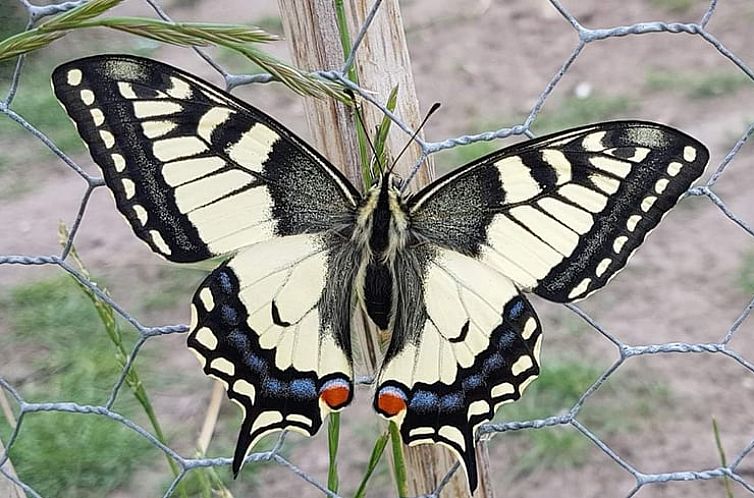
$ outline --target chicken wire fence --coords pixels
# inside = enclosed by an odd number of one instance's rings
[[[85,209],[93,191],[105,185],[102,178],[89,175],[33,124],[12,109],[23,66],[23,57],[18,57],[8,93],[0,105],[0,113],[17,123],[39,140],[70,168],[87,182],[88,187],[83,196],[66,244],[59,255],[0,255],[0,265],[48,265],[60,267],[110,306],[138,331],[139,336],[107,400],[102,405],[86,405],[73,402],[28,402],[6,378],[0,376],[0,387],[17,405],[19,415],[15,426],[0,456],[0,473],[30,496],[40,497],[39,493],[14,474],[9,465],[9,453],[22,430],[24,418],[30,413],[45,412],[91,414],[113,420],[142,437],[170,458],[179,468],[179,472],[162,496],[171,496],[187,473],[194,468],[230,466],[231,458],[193,458],[182,455],[163,443],[148,430],[113,409],[114,404],[126,380],[126,375],[147,340],[158,340],[162,336],[187,332],[187,325],[146,326],[116,302],[70,262],[72,244],[81,224]],[[676,353],[688,354],[705,353],[721,355],[740,365],[754,375],[754,361],[746,358],[729,345],[754,307],[753,298],[717,342],[697,343],[676,342],[636,345],[627,344],[604,328],[576,305],[566,306],[617,349],[618,357],[580,397],[566,413],[545,418],[501,423],[487,423],[480,427],[477,435],[485,439],[504,432],[569,425],[591,442],[636,481],[627,496],[633,496],[648,484],[675,481],[711,480],[727,477],[754,495],[754,480],[748,479],[740,472],[743,460],[754,451],[754,438],[726,465],[705,469],[651,473],[642,472],[628,462],[578,419],[580,412],[590,398],[625,361],[636,356]],[[557,0],[548,1],[575,32],[575,47],[542,91],[524,122],[520,125],[472,135],[465,135],[436,142],[417,140],[422,149],[422,159],[432,153],[462,145],[516,135],[534,136],[530,129],[543,105],[566,73],[588,44],[611,38],[652,33],[686,34],[702,38],[754,82],[754,71],[708,31],[706,26],[715,13],[718,1],[711,1],[698,23],[645,22],[602,29],[588,29]],[[690,189],[686,195],[707,199],[749,236],[754,237],[754,230],[712,190],[754,131],[754,123],[750,123],[705,183]],[[369,92],[347,78],[346,73],[363,38],[382,0],[376,0],[355,39],[352,50],[342,70],[314,72],[319,76],[349,88],[377,107],[405,132],[411,133],[409,127],[390,111]],[[270,450],[249,454],[247,462],[275,462],[328,496],[339,497],[317,479],[301,469],[281,454],[285,432]],[[26,0],[19,0],[28,14],[27,30],[47,16],[67,11],[87,2],[83,0],[42,6],[33,5]],[[229,89],[242,84],[265,83],[273,79],[270,75],[258,74],[250,76],[230,74],[202,51],[195,51],[222,74]],[[437,497],[458,467],[457,463],[427,497]],[[160,19],[171,20],[156,1],[145,0]]]

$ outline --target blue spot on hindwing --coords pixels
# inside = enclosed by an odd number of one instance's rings
[[[525,308],[524,300],[518,296],[510,307],[507,319],[514,320],[519,319]]]
[[[238,325],[239,321],[239,316],[237,310],[228,304],[222,304],[220,310],[221,315],[222,319],[227,325],[234,326]]]
[[[518,338],[518,334],[509,327],[511,326],[504,324],[499,326],[496,332],[499,331],[499,336],[497,339],[497,345],[498,349],[503,350],[509,350],[514,348],[514,344],[516,343]]]
[[[262,386],[264,391],[269,394],[279,396],[284,395],[287,391],[287,384],[277,379],[270,377],[268,377],[263,380]]]
[[[460,393],[453,393],[442,396],[440,400],[440,409],[443,411],[456,411],[459,409],[463,408],[464,400],[464,396]]]
[[[290,382],[290,391],[293,397],[298,400],[304,400],[315,399],[317,396],[317,392],[315,382],[310,379],[295,379]]]
[[[492,354],[484,360],[483,365],[483,370],[485,375],[488,376],[493,372],[501,368],[506,364],[502,356],[498,354]]]
[[[250,352],[243,354],[243,360],[246,365],[254,372],[260,374],[268,372],[268,365],[266,361],[262,358]]]
[[[434,393],[427,391],[419,390],[414,393],[409,404],[410,409],[420,412],[429,412],[436,411],[438,406],[438,396]]]
[[[227,295],[233,294],[233,287],[231,279],[227,269],[225,269],[216,276],[220,286],[220,290]]]
[[[251,346],[251,342],[248,338],[245,333],[237,329],[235,329],[226,336],[231,345],[240,352],[244,353],[250,350]]]
[[[468,391],[472,391],[482,385],[483,381],[482,377],[479,375],[472,375],[462,380],[463,389],[468,392]]]

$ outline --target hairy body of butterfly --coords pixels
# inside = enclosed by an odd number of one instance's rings
[[[201,361],[205,372],[225,384],[229,396],[245,412],[232,465],[236,475],[250,449],[262,436],[285,428],[313,436],[329,413],[344,408],[353,398],[351,319],[359,306],[379,328],[392,334],[376,384],[373,406],[381,415],[397,423],[407,444],[440,443],[460,457],[472,491],[478,484],[473,440],[476,427],[492,418],[499,405],[516,400],[539,373],[541,326],[523,291],[560,303],[584,298],[607,283],[623,266],[647,235],[703,171],[709,154],[699,141],[664,125],[638,121],[618,121],[589,125],[514,145],[461,167],[413,195],[404,197],[390,175],[381,176],[363,196],[325,159],[269,116],[190,74],[158,62],[130,56],[108,55],[75,60],[57,68],[52,78],[55,91],[100,166],[118,208],[138,236],[157,253],[174,262],[194,262],[229,253],[233,255],[206,278],[194,295],[188,344]]]

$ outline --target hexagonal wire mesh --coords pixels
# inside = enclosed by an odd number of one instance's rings
[[[0,112],[23,127],[87,182],[88,187],[83,197],[67,243],[59,255],[1,255],[0,265],[55,265],[71,275],[107,303],[139,332],[139,338],[128,357],[127,361],[105,404],[93,406],[72,402],[30,403],[4,378],[0,376],[0,387],[18,404],[19,418],[0,458],[0,473],[24,490],[29,496],[40,497],[37,492],[8,470],[8,454],[23,427],[24,416],[37,412],[60,412],[97,415],[108,418],[130,429],[171,458],[179,466],[180,472],[165,492],[164,497],[171,496],[178,484],[191,469],[202,467],[229,466],[230,458],[194,458],[183,456],[161,442],[147,430],[112,409],[126,378],[126,373],[146,342],[167,334],[186,333],[186,325],[147,327],[107,295],[68,261],[72,244],[80,227],[84,211],[94,189],[104,186],[103,178],[89,175],[35,126],[13,110],[13,103],[23,66],[22,56],[17,62],[8,94],[0,104]],[[754,307],[752,299],[718,342],[698,343],[679,342],[639,345],[629,345],[606,330],[576,305],[566,305],[577,315],[614,345],[619,354],[617,360],[605,370],[566,413],[541,419],[502,423],[487,423],[480,428],[479,437],[485,437],[502,432],[558,426],[571,426],[634,478],[635,483],[627,496],[633,496],[647,484],[674,481],[709,480],[726,476],[754,495],[754,484],[739,473],[742,462],[754,449],[753,439],[727,465],[705,470],[652,473],[641,472],[618,454],[577,418],[586,402],[626,360],[635,356],[674,353],[711,353],[728,357],[754,375],[754,363],[731,347],[731,342]],[[461,136],[437,142],[419,141],[424,156],[461,145],[516,135],[534,136],[530,129],[545,102],[587,45],[611,38],[660,32],[689,34],[701,38],[741,70],[750,80],[754,80],[754,71],[705,28],[716,12],[717,1],[711,1],[699,22],[691,23],[648,22],[602,29],[588,29],[557,0],[548,0],[565,22],[570,24],[578,38],[576,46],[544,88],[522,124],[478,134]],[[754,230],[712,190],[754,131],[753,122],[743,132],[706,183],[689,189],[688,195],[707,199],[749,236],[754,236]],[[355,39],[354,48],[342,70],[316,72],[319,76],[339,83],[351,89],[376,106],[408,134],[411,130],[372,95],[347,78],[346,73],[353,61],[360,42],[381,2],[377,0]],[[335,497],[324,485],[282,456],[283,434],[269,451],[252,453],[247,461],[270,461],[286,468],[328,496]],[[86,2],[82,0],[44,6],[36,6],[20,0],[28,14],[28,30],[44,17],[69,10]],[[207,55],[196,49],[198,54],[222,74],[229,89],[241,84],[269,82],[270,75],[237,76],[229,74]],[[161,19],[170,20],[156,1],[146,0]],[[437,488],[429,496],[437,496],[459,465],[456,465]]]

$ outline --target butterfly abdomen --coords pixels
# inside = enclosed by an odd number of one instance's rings
[[[391,268],[386,264],[379,262],[370,262],[366,268],[364,284],[364,303],[368,314],[371,320],[382,330],[387,330],[389,326],[392,307],[392,302],[393,280]]]

